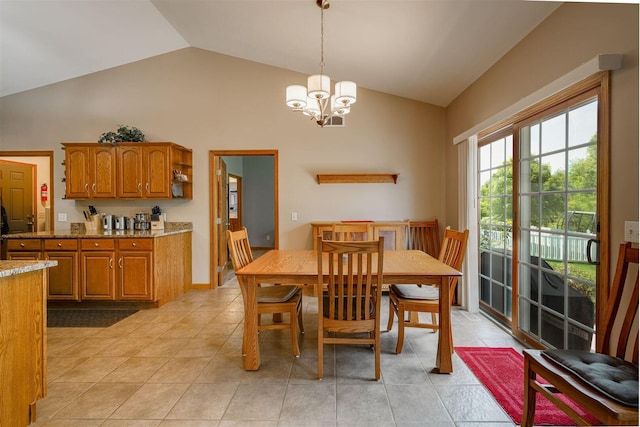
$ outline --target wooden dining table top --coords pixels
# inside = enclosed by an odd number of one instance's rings
[[[254,276],[258,279],[263,278],[270,279],[279,278],[293,280],[302,280],[316,277],[318,272],[317,263],[317,250],[271,250],[239,270],[235,273],[241,276],[245,275]],[[399,283],[410,283],[415,280],[428,278],[436,278],[458,276],[463,275],[459,271],[445,264],[422,251],[414,250],[386,250],[384,254],[383,266],[384,284]],[[328,263],[328,257],[324,256],[323,262]]]

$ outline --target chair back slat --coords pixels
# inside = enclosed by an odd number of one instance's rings
[[[620,245],[616,269],[603,321],[603,332],[600,336],[597,352],[605,353],[638,364],[638,359],[639,322],[638,313],[639,302],[638,277],[638,265],[639,249],[631,247],[631,243],[627,242]]]
[[[437,257],[440,251],[440,237],[438,219],[431,221],[409,221],[409,234],[408,245],[409,249],[420,250],[427,253],[433,257]]]

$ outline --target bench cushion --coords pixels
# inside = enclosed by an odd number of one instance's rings
[[[602,393],[617,402],[630,407],[638,408],[638,393],[639,389],[638,376],[638,366],[622,359],[605,354],[574,350],[562,350],[555,349],[543,351],[542,354],[549,359],[561,365]]]

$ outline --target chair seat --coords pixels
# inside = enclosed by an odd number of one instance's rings
[[[624,405],[637,408],[639,387],[638,376],[638,366],[622,359],[601,353],[593,353],[586,351],[554,350],[546,350],[541,353],[549,359],[569,370],[581,379],[612,399]]]
[[[286,286],[275,286],[257,287],[257,297],[258,303],[274,303],[285,302],[289,300],[295,296],[300,289],[296,286]]]
[[[405,285],[401,284],[399,285],[391,285],[390,288],[395,292],[397,296],[404,299],[424,300],[428,300],[439,301],[439,292],[438,288],[433,286],[427,285],[420,286],[414,285]]]

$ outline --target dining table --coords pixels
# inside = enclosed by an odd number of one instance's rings
[[[235,272],[240,286],[244,286],[244,305],[243,362],[245,370],[258,370],[261,363],[259,344],[256,288],[260,283],[281,284],[292,284],[300,286],[311,285],[317,286],[318,271],[317,250],[283,250],[275,249],[267,252],[249,264]],[[451,319],[451,303],[449,281],[451,277],[462,276],[462,273],[424,252],[417,250],[385,250],[383,256],[383,284],[406,284],[439,283],[439,317],[440,331],[438,335],[438,346],[434,373],[453,373],[452,359],[453,347],[450,339]],[[328,257],[324,257],[323,262],[328,264]],[[323,284],[328,282],[327,277],[323,277]],[[323,271],[329,271],[324,264]]]

